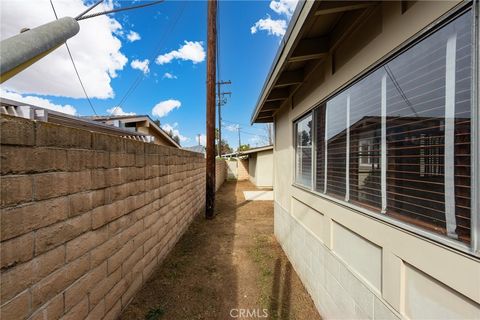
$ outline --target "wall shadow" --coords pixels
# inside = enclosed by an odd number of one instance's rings
[[[237,217],[237,206],[242,206],[242,198],[234,182],[225,182],[216,194],[215,209],[215,218],[211,220],[205,220],[203,211],[199,214],[165,259],[153,273],[121,315],[120,319],[228,319],[230,310],[237,307],[238,286],[237,279],[237,268],[234,264],[233,248],[235,235],[235,225]]]

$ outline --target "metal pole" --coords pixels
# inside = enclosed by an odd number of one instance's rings
[[[74,19],[70,17],[65,17],[21,33],[0,42],[0,78],[1,83],[11,78],[48,54],[66,42],[66,40],[74,36],[78,33],[80,28],[78,22]]]
[[[217,0],[208,0],[207,37],[207,90],[206,94],[207,98],[206,105],[206,186],[206,210],[205,215],[208,220],[214,218],[215,186],[215,95],[216,73],[216,26]]]

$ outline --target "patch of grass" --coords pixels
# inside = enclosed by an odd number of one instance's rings
[[[148,311],[148,312],[145,316],[145,320],[157,320],[161,318],[159,317],[162,317],[164,313],[164,311],[162,308],[158,307],[157,308],[153,308]]]
[[[259,267],[260,275],[260,301],[259,301],[263,309],[264,308],[269,309],[270,305],[270,297],[274,279],[273,278],[272,267],[273,269],[272,261],[274,261],[274,257],[271,253],[270,243],[269,245],[268,237],[263,235],[254,237],[255,243],[254,247],[249,250],[249,255],[257,265]],[[271,314],[272,319],[276,319],[276,315]]]

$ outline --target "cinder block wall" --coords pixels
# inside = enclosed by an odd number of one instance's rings
[[[197,213],[203,209],[205,204],[204,188],[205,182],[203,155],[174,148],[144,143],[113,136],[51,124],[1,115],[1,210],[0,214],[1,236],[1,282],[0,297],[1,319],[57,319],[63,316],[67,319],[115,319],[156,267],[171,249]]]
[[[249,159],[238,159],[237,164],[238,162],[237,175],[237,180],[241,181],[244,180],[248,180],[249,178],[249,170],[248,172],[249,164]]]
[[[223,184],[226,179],[227,173],[227,165],[225,160],[223,159],[218,159],[217,157],[216,162],[216,174],[215,172],[216,183],[215,190],[217,191]]]

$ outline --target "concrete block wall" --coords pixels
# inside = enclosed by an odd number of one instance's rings
[[[217,191],[223,184],[226,179],[227,175],[227,165],[225,160],[223,159],[218,159],[217,157],[216,162],[216,170],[215,174],[216,182],[215,190]]]
[[[399,315],[388,307],[374,293],[371,287],[346,264],[319,239],[301,224],[297,219],[275,202],[274,228],[275,235],[298,274],[323,318],[330,319],[400,319]]]
[[[244,180],[248,180],[249,178],[249,160],[247,159],[238,159],[237,164],[238,165],[237,170],[237,180],[241,181]]]
[[[1,202],[0,221],[1,275],[0,306],[2,319],[115,319],[174,245],[196,215],[205,207],[205,162],[203,155],[175,148],[145,143],[108,135],[51,124],[1,115]]]

